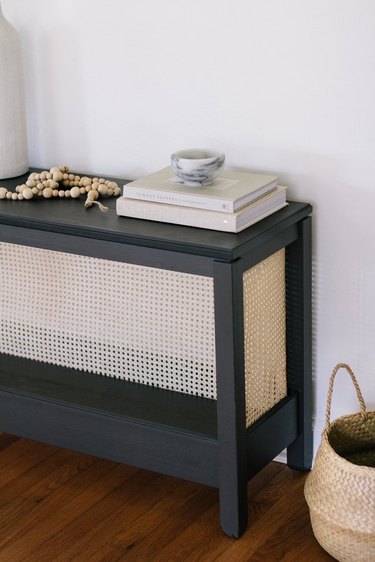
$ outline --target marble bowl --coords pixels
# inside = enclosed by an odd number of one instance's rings
[[[208,149],[188,149],[175,152],[171,156],[171,165],[177,177],[186,185],[194,187],[211,185],[216,177],[224,167],[225,155],[221,152]]]

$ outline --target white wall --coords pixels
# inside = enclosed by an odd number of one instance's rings
[[[337,361],[347,361],[357,373],[369,406],[375,408],[375,270],[374,227],[375,195],[375,3],[371,0],[252,0],[108,0],[99,3],[86,0],[2,0],[3,12],[22,34],[27,81],[30,158],[32,165],[46,167],[66,162],[74,170],[133,178],[167,165],[172,150],[193,146],[217,147],[226,152],[228,166],[278,174],[289,189],[289,197],[314,203],[314,365],[317,435],[322,427],[328,376]],[[337,382],[333,418],[358,408],[349,382],[343,377]]]

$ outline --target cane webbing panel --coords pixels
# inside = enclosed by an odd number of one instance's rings
[[[1,243],[0,248],[0,305],[1,317],[0,350],[5,353],[81,370],[211,398],[216,398],[213,280],[207,277],[9,244]]]
[[[244,299],[245,364],[246,425],[248,427],[263,414],[271,408],[287,394],[286,381],[286,338],[285,297],[285,250],[283,249],[258,264],[244,273],[243,277]]]
[[[0,243],[0,351],[13,355],[199,396],[216,399],[216,376],[213,278],[208,277],[4,243]],[[285,354],[285,305],[284,252],[279,252],[243,274],[247,427],[286,395]]]

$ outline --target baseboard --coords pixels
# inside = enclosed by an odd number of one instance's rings
[[[278,455],[273,459],[276,463],[277,462],[285,464],[287,463],[287,453],[285,448],[279,455]]]

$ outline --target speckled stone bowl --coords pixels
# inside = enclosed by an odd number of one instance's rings
[[[187,149],[175,152],[171,156],[171,165],[178,178],[185,184],[189,186],[196,187],[210,185],[213,183],[215,177],[220,173],[224,166],[225,156],[223,153],[208,149]]]

